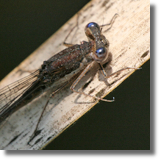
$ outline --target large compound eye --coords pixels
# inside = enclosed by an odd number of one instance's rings
[[[100,28],[98,24],[94,22],[91,22],[87,24],[86,28],[90,28],[94,27],[98,28],[99,31],[100,29]]]
[[[105,47],[102,47],[96,50],[96,56],[99,58],[104,58],[106,56],[106,52],[107,52]]]
[[[95,32],[97,33],[97,31],[100,32],[100,28],[99,25],[96,23],[95,22],[91,22],[87,24],[85,28],[85,33],[87,37],[89,38],[89,40],[95,40],[95,35],[94,34],[95,34]],[[95,31],[96,30],[96,31]]]

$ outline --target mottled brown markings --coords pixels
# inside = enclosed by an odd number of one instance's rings
[[[148,55],[149,51],[148,49],[147,51],[142,54],[141,57],[142,58],[146,57]]]
[[[84,15],[82,19],[80,23],[79,21],[79,24],[84,24],[82,23],[86,22],[86,18],[87,20],[89,16],[89,18],[95,15],[96,14],[92,13],[90,14],[89,14],[85,16]]]
[[[94,88],[90,90],[88,94],[90,95],[91,94],[95,91],[95,88]]]
[[[90,5],[83,10],[83,12],[85,12],[89,9],[93,7],[93,4]]]
[[[12,143],[16,140],[17,140],[17,138],[23,133],[21,133],[19,134],[12,139],[6,146],[10,145]]]
[[[52,137],[51,136],[47,138],[47,141],[49,141]]]
[[[104,95],[105,89],[104,88],[100,90],[96,95],[98,97],[100,97]]]
[[[110,7],[111,9],[111,6],[115,3],[111,3],[110,5],[106,7],[106,9],[107,11]]]
[[[81,23],[84,23],[86,20],[86,16],[83,16],[82,21],[81,19]]]
[[[111,0],[106,0],[102,3],[102,7],[106,6],[106,4]]]
[[[43,137],[39,138],[34,144],[34,145],[41,141],[41,140]]]

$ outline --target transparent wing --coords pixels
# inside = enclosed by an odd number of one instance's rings
[[[8,108],[17,100],[21,97],[26,90],[28,90],[33,83],[34,82],[37,80],[37,77],[39,73],[39,70],[36,70],[36,71],[25,77],[10,84],[1,89],[0,90],[0,112],[2,112],[2,111],[7,109]]]

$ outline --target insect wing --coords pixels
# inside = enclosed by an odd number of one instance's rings
[[[4,87],[5,88],[0,89],[0,113],[5,110],[9,108],[13,103],[21,97],[26,90],[28,90],[33,83],[37,78],[38,73],[39,75],[39,70],[36,70],[36,71],[25,77],[12,83],[11,84]]]

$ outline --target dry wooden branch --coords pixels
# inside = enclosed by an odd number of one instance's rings
[[[74,38],[74,42],[79,43],[79,40],[87,40],[84,33],[84,28],[87,23],[93,21],[97,22],[98,24],[102,24],[103,22],[108,23],[115,13],[119,13],[119,17],[116,20],[110,31],[104,34],[110,43],[110,51],[113,56],[110,67],[113,72],[125,67],[139,67],[147,61],[150,57],[150,5],[148,0],[126,0],[122,1],[118,0],[107,1],[97,0],[93,0],[80,11],[79,22],[79,26],[76,33],[76,36],[73,36],[74,32],[70,37],[69,42]],[[55,95],[55,97],[51,100],[39,125],[41,133],[34,138],[30,145],[27,144],[33,131],[44,106],[49,93],[44,94],[12,115],[0,130],[0,145],[1,149],[12,150],[32,150],[32,149],[36,150],[44,147],[48,143],[55,138],[96,104],[97,103],[89,103],[93,98],[82,96],[78,97],[77,93],[72,93],[68,87],[61,92]],[[1,86],[4,86],[26,75],[21,75],[19,71],[24,69],[31,70],[39,68],[43,61],[46,60],[63,49],[64,49],[63,43],[65,35],[67,35],[71,27],[75,25],[77,20],[77,15],[76,15],[71,19],[43,44],[15,69],[1,82]],[[133,71],[126,70],[116,76],[110,77],[107,81],[113,85],[108,86],[102,81],[100,75],[96,74],[89,86],[85,90],[86,93],[93,89],[96,88],[92,94],[96,94],[103,91],[103,96],[108,94],[126,79]],[[76,100],[79,102],[89,102],[87,103],[77,103]],[[36,65],[32,64],[33,60]]]

